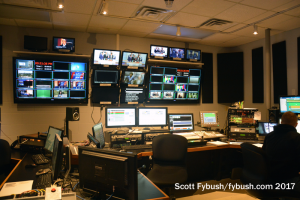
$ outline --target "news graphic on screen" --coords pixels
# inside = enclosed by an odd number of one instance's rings
[[[187,49],[186,55],[186,59],[192,61],[201,61],[201,51],[199,50]]]
[[[156,58],[167,58],[168,52],[168,47],[161,46],[157,46],[151,45],[150,48],[150,56]]]
[[[194,124],[193,114],[169,114],[169,129],[171,132],[186,131],[193,131],[194,129]]]
[[[154,107],[148,108],[144,107],[140,107],[139,109],[138,107],[138,122],[139,126],[167,126],[167,109],[166,107],[152,108]]]
[[[57,37],[53,37],[53,51],[66,51],[75,52],[75,38],[69,38]]]
[[[111,84],[105,86],[110,86],[112,84],[118,84],[119,80],[119,71],[113,70],[94,70],[93,81],[94,79],[93,83],[94,85],[98,84],[96,85],[100,84],[101,87],[102,85],[103,84]]]
[[[148,100],[154,102],[154,101],[167,102],[181,101],[190,102],[199,102],[200,87],[201,73],[201,69],[183,69],[168,67],[159,67],[151,66],[149,70],[150,71],[149,84],[149,91]]]
[[[117,66],[119,65],[120,57],[120,51],[114,50],[108,50],[94,49],[93,54],[93,64],[95,65],[112,66]]]
[[[274,131],[274,127],[278,125],[278,123],[261,122],[260,122],[258,122],[258,128],[257,126],[258,134],[263,135],[268,134],[273,131]]]
[[[123,71],[122,76],[122,84],[129,85],[144,85],[145,72],[128,71]]]
[[[169,51],[169,58],[173,59],[174,60],[183,60],[185,57],[185,49],[183,48],[171,48],[170,46]]]
[[[128,127],[136,126],[136,108],[106,108],[106,128],[121,127]]]
[[[14,86],[15,94],[14,98],[16,103],[41,103],[54,102],[69,103],[74,102],[83,103],[87,102],[87,91],[86,86],[87,80],[87,71],[88,63],[78,62],[55,61],[37,60],[27,60],[15,58],[14,61]]]
[[[299,114],[300,112],[300,96],[283,96],[285,97],[280,97],[280,102],[279,100],[280,108],[280,112],[283,113],[288,111],[292,111],[291,112]]]
[[[144,89],[142,88],[122,88],[121,91],[121,103],[134,104],[143,103],[145,98]]]
[[[129,52],[123,51],[122,61],[122,65],[123,67],[132,68],[144,68],[146,67],[146,63],[148,55],[147,53]]]

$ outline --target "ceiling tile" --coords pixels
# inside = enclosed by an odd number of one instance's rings
[[[257,23],[261,26],[268,27],[268,28],[272,28],[272,25],[275,25],[284,21],[286,21],[290,19],[294,18],[294,17],[282,14],[278,15],[269,19],[263,21],[259,23]]]
[[[0,24],[5,25],[17,26],[17,24],[16,24],[14,19],[2,18],[0,18]]]
[[[227,46],[228,47],[233,47],[238,46],[252,42],[258,39],[255,38],[247,37],[240,36],[242,37],[237,37],[231,40],[224,42],[223,44]]]
[[[272,10],[272,9],[287,3],[288,2],[292,0],[243,0],[243,1],[239,3],[255,7],[264,9],[268,10]]]
[[[265,33],[265,28],[261,27],[258,26],[257,29],[258,34],[256,35],[253,34],[254,31],[254,27],[252,26],[248,26],[250,27],[247,27],[238,31],[231,33],[234,35],[244,36],[249,37],[253,37],[259,39],[264,38],[265,36],[264,31]]]
[[[272,11],[268,11],[262,14],[252,18],[243,22],[245,24],[250,24],[258,21],[268,17],[276,13]]]
[[[201,40],[199,39],[197,39],[184,37],[179,36],[181,37],[176,36],[176,37],[172,39],[172,40],[184,42],[196,42]]]
[[[168,23],[182,25],[191,27],[195,27],[198,26],[209,19],[209,17],[205,17],[197,15],[191,14],[180,12],[174,16],[167,20]]]
[[[136,4],[140,4],[144,1],[142,0],[109,0],[112,1],[118,1],[128,3]]]
[[[203,39],[201,41],[209,42],[213,42],[216,43],[216,42],[220,43],[236,38],[241,36],[231,35],[233,34],[227,34],[217,33],[215,34],[214,34]]]
[[[123,35],[137,37],[144,37],[148,35],[150,33],[144,32],[130,31],[124,30],[120,30],[118,33],[118,34]]]
[[[124,25],[128,20],[126,19],[115,18],[104,16],[92,16],[91,20],[89,24],[89,26],[105,28],[118,29],[122,28]]]
[[[129,20],[122,29],[122,30],[133,31],[138,31],[143,30],[145,32],[152,32],[157,29],[160,25],[161,24],[156,23],[152,23],[141,21],[139,21]]]
[[[237,3],[242,1],[244,0],[226,0],[224,1],[236,2]]]
[[[241,22],[245,21],[262,14],[267,11],[260,9],[251,7],[238,4],[228,9],[214,17],[221,19],[236,22]]]
[[[65,25],[55,24],[53,25],[54,29],[59,30],[74,31],[85,32],[86,30],[86,26],[73,26]]]
[[[18,26],[23,27],[40,28],[48,29],[52,29],[53,27],[51,22],[47,22],[39,21],[29,20],[15,19],[16,22]]]
[[[64,0],[64,12],[78,13],[83,14],[92,14],[95,7],[96,0],[83,0],[85,1],[79,0]]]
[[[203,26],[198,27],[201,29],[211,30],[220,31],[226,30],[237,25],[239,23],[232,22],[234,23],[229,23],[221,25],[205,26],[205,25]]]
[[[136,4],[132,4],[120,2],[114,1],[109,1],[108,10],[108,16],[111,15],[117,16],[130,17],[134,12],[137,9],[138,5]]]
[[[187,6],[183,9],[180,11],[184,12],[199,15],[211,17],[213,17],[223,11],[235,5],[235,3],[221,0],[196,0],[198,1],[194,1]]]
[[[150,34],[145,37],[147,37],[151,38],[162,39],[171,40],[177,36],[167,35],[161,34],[151,33],[150,33]]]
[[[274,8],[273,10],[277,12],[285,10],[291,8],[300,4],[299,0],[294,0],[290,2],[281,6]],[[295,8],[291,10],[284,13],[285,14],[289,15],[296,16],[300,17],[300,7],[296,7],[298,8]]]
[[[283,31],[287,31],[298,28],[300,27],[300,18],[294,17],[291,18],[291,19],[275,24],[271,25],[270,28],[275,29],[281,30]]]
[[[90,18],[90,15],[81,14],[67,13],[52,13],[53,23],[53,24],[68,25],[85,26],[87,26],[88,22]]]
[[[167,8],[165,2],[162,0],[144,0],[144,3],[143,1],[142,5],[147,6],[153,7],[160,8],[164,9],[177,11],[180,10],[190,3],[193,0],[178,0],[174,1],[172,6],[171,8]]]
[[[119,30],[120,29],[111,29],[107,28],[93,27],[88,27],[87,32],[92,33],[98,33],[113,34],[117,34]]]

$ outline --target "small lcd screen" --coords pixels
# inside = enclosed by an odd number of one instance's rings
[[[122,66],[139,67],[144,68],[146,65],[147,58],[148,54],[146,53],[141,53],[125,52],[124,50],[123,55],[122,62]]]
[[[167,108],[138,108],[138,121],[139,126],[167,126]]]
[[[124,84],[128,84],[143,85],[144,83],[145,72],[126,71],[123,71],[123,75],[122,82]]]
[[[282,113],[286,113],[284,112],[290,111],[297,114],[300,114],[300,96],[292,96],[288,97],[280,97],[279,103],[280,105],[280,112]]]
[[[45,145],[45,147],[43,147],[51,152],[53,152],[53,148],[54,144],[55,136],[57,133],[61,138],[63,131],[63,130],[55,128],[50,126],[48,130],[48,133]]]
[[[174,59],[175,58],[180,59],[184,59],[185,57],[185,49],[183,48],[169,48],[169,57]]]
[[[66,50],[70,50],[68,51],[74,52],[75,50],[75,38],[66,38],[58,37],[54,37],[53,40],[53,51]]]
[[[200,61],[201,59],[201,52],[202,51],[198,50],[187,49],[187,51],[186,56],[187,60],[191,60]]]
[[[136,126],[136,109],[134,108],[107,108],[106,111],[106,126],[107,128],[114,127],[134,126]]]
[[[122,88],[121,91],[121,103],[127,103],[129,104],[135,102],[139,103],[143,103],[144,101],[145,94],[144,93],[144,89],[142,88]]]
[[[92,102],[94,103],[103,104],[105,101],[105,103],[109,103],[114,104],[119,102],[119,88],[109,87],[93,87],[92,90]]]
[[[108,65],[117,66],[119,65],[120,57],[120,51],[108,50],[106,50],[94,49],[94,53],[93,64],[96,65]]]
[[[258,134],[263,135],[268,134],[273,131],[274,131],[274,127],[278,125],[277,123],[262,122],[258,122],[258,128],[257,126],[258,132]]]
[[[119,77],[119,73],[118,71],[108,70],[95,70],[94,75],[94,83],[99,84],[118,84]]]
[[[158,46],[151,45],[150,49],[151,47],[150,53],[151,51],[151,57],[162,57],[167,58],[168,51],[168,47]]]
[[[194,124],[193,126],[194,121],[193,118],[193,114],[169,114],[169,128],[171,132],[186,131],[193,131],[194,129]]]

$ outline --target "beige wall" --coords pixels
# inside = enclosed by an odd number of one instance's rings
[[[53,36],[72,37],[76,38],[76,53],[88,55],[92,53],[93,48],[101,48],[116,49],[116,35],[94,34],[79,32],[29,28],[21,28],[10,26],[0,26],[0,33],[3,37],[3,103],[1,106],[2,132],[0,137],[7,140],[11,143],[19,135],[28,134],[45,131],[47,130],[49,125],[60,128],[64,128],[65,111],[65,107],[70,105],[55,105],[33,104],[13,104],[13,84],[12,57],[17,56],[13,51],[23,51],[23,35],[45,36],[48,37],[48,46],[50,48]],[[268,116],[265,104],[252,104],[251,49],[264,45],[264,40],[260,40],[255,42],[235,48],[225,48],[209,46],[192,43],[188,44],[190,48],[200,49],[204,52],[213,53],[213,67],[214,73],[213,77],[214,91],[214,104],[185,105],[175,106],[168,106],[169,112],[194,112],[195,122],[199,120],[199,111],[204,110],[215,110],[219,111],[220,128],[225,128],[225,123],[228,105],[217,104],[217,53],[221,53],[235,51],[244,51],[244,58],[245,102],[245,107],[256,107],[261,111],[263,120],[266,120]],[[272,43],[287,40],[288,79],[289,95],[294,87],[297,93],[297,74],[296,39],[300,34],[300,29],[295,30],[272,37]],[[185,47],[185,43],[181,42],[144,38],[120,36],[119,46],[122,51],[127,49],[144,52],[149,52],[150,44],[164,45],[178,47]],[[90,103],[80,107],[80,121],[76,122],[70,122],[69,126],[73,141],[85,140],[87,132],[91,132],[91,129],[94,124],[91,118],[91,114],[94,109]],[[95,106],[93,116],[96,123],[100,118],[100,108]],[[101,123],[105,123],[105,117],[103,111]],[[12,139],[10,141],[4,134],[4,133]]]

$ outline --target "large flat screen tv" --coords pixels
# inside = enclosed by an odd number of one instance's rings
[[[146,53],[135,52],[131,52],[123,51],[122,54],[122,67],[125,68],[127,67],[129,69],[145,69],[146,67],[148,56],[148,54]]]
[[[148,98],[147,103],[199,103],[200,93],[201,73],[201,69],[194,68],[186,68],[164,67],[159,67],[151,66],[149,70],[149,77]]]
[[[88,103],[88,65],[88,60],[82,61],[61,60],[45,59],[17,58],[13,58],[13,75],[14,97],[14,102],[17,103]]]
[[[119,65],[121,51],[117,50],[110,50],[98,49],[94,49],[93,52],[93,64],[94,66],[105,67],[118,67]]]

